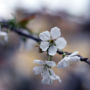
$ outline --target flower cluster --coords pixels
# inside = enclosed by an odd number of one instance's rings
[[[51,57],[53,57],[57,52],[57,50],[61,50],[64,49],[67,43],[65,39],[62,37],[61,38],[61,33],[59,28],[58,27],[54,27],[53,29],[52,27],[50,32],[48,31],[47,31],[40,33],[39,37],[41,40],[40,44],[40,48],[43,52],[47,52],[48,58],[48,59],[44,61],[38,60],[34,60],[34,63],[36,63],[40,65],[41,66],[37,66],[33,68],[34,72],[36,75],[41,74],[42,78],[42,83],[45,84],[52,84],[54,80],[59,80],[57,81],[61,82],[61,80],[59,76],[55,74],[53,70],[51,69],[56,66],[58,68],[63,68],[69,66],[69,65],[71,62],[80,61],[80,57],[78,55],[78,51],[76,51],[70,55],[63,55],[64,57],[59,61],[57,65],[56,64],[52,59]]]
[[[78,55],[78,51],[76,51],[71,54],[67,55],[68,53],[65,52],[65,54],[63,50],[67,44],[66,40],[62,37],[61,38],[61,33],[60,28],[56,27],[50,29],[52,30],[49,31],[41,32],[39,36],[39,38],[37,38],[25,32],[22,32],[22,30],[20,31],[17,30],[17,27],[16,29],[14,25],[13,27],[15,28],[12,28],[12,29],[15,33],[18,33],[18,35],[21,35],[36,41],[39,42],[40,42],[39,45],[39,49],[43,51],[41,52],[45,52],[47,53],[47,57],[49,57],[45,60],[34,60],[34,63],[38,64],[41,66],[37,66],[33,68],[33,70],[36,75],[40,74],[42,78],[42,80],[41,80],[43,84],[48,84],[48,85],[53,83],[54,80],[58,80],[56,81],[61,82],[61,80],[59,76],[55,74],[55,72],[53,70],[54,67],[60,68],[64,68],[70,65],[70,63],[78,61],[81,61],[79,60],[87,62],[88,58],[84,58]],[[1,27],[0,30],[0,44],[4,44],[3,43],[8,41],[8,34],[5,32],[1,31]],[[54,61],[53,61],[52,57],[56,55],[57,52],[61,52],[62,57],[58,63],[57,63]],[[11,27],[10,25],[8,28],[7,25],[5,25],[6,27],[7,28],[11,30],[9,27]]]
[[[56,66],[56,63],[53,61],[49,61],[45,60],[45,61],[38,60],[34,60],[34,63],[40,64],[42,66],[37,66],[33,68],[35,69],[33,69],[36,75],[41,74],[42,78],[42,83],[45,84],[52,84],[53,82],[53,80],[59,80],[57,81],[61,82],[61,80],[59,76],[57,76],[51,68]]]

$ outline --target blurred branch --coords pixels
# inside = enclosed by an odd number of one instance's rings
[[[32,39],[36,41],[36,42],[40,42],[41,40],[38,38],[34,37],[34,36],[29,34],[28,32],[28,34],[22,31],[24,30],[21,28],[15,27],[15,25],[10,25],[6,22],[8,21],[2,21],[4,22],[0,22],[1,24],[2,29],[3,28],[7,28],[12,31],[18,34],[19,35],[24,36],[24,37]]]
[[[15,24],[14,26],[9,24],[8,23],[7,21],[4,21],[0,22],[2,28],[7,28],[21,36],[25,36],[23,37],[29,38],[39,43],[40,42],[42,41],[38,38],[33,36],[33,35],[25,33],[22,31],[22,28],[19,28],[15,27]],[[80,60],[90,65],[90,60],[87,59],[89,58],[86,58],[80,55],[76,55],[80,57]],[[66,55],[70,55],[72,53],[60,51],[58,49],[57,53],[61,55],[66,54]]]

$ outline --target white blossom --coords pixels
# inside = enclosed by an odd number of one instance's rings
[[[65,39],[62,37],[60,37],[61,35],[60,29],[57,27],[51,28],[51,31],[49,31],[51,32],[47,31],[40,33],[39,38],[42,40],[40,44],[40,49],[41,47],[42,51],[47,51],[48,49],[48,54],[52,56],[54,56],[59,48],[59,50],[60,50],[64,49],[67,43]]]
[[[78,51],[75,51],[75,52],[67,56],[66,56],[60,61],[59,62],[57,66],[59,68],[63,68],[69,66],[69,65],[71,62],[80,61],[80,57],[75,55],[79,54],[78,53]]]
[[[48,84],[48,85],[53,83],[54,80],[59,80],[57,81],[61,82],[61,80],[59,76],[55,74],[53,70],[51,68],[56,66],[56,63],[53,61],[44,61],[38,60],[34,60],[34,63],[40,64],[42,66],[37,66],[33,68],[34,72],[36,75],[41,74],[42,78],[42,83],[44,84]]]
[[[8,36],[6,32],[4,32],[0,31],[0,40],[8,41]]]

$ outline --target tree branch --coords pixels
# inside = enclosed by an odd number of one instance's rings
[[[33,36],[34,35],[24,33],[24,31],[23,33],[21,28],[17,28],[9,25],[6,21],[2,21],[4,22],[0,22],[2,27],[3,28],[7,28],[21,36],[23,36],[27,38],[29,38],[37,42],[41,42],[42,41],[38,38]],[[87,59],[89,58],[86,58],[80,55],[76,55],[80,57],[80,61],[82,61],[90,65],[90,60]],[[66,55],[70,55],[72,53],[67,52],[59,51],[56,52],[61,55],[65,53]]]

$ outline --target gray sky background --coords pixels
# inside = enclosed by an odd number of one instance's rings
[[[22,7],[27,9],[28,10],[32,11],[36,11],[40,10],[43,6],[46,7],[47,7],[47,9],[51,12],[55,12],[57,10],[66,11],[71,14],[74,15],[78,16],[83,15],[85,15],[87,11],[88,5],[88,1],[90,0],[0,0],[0,17],[6,18],[10,18],[12,17],[12,13],[13,13],[15,8],[18,7]]]

